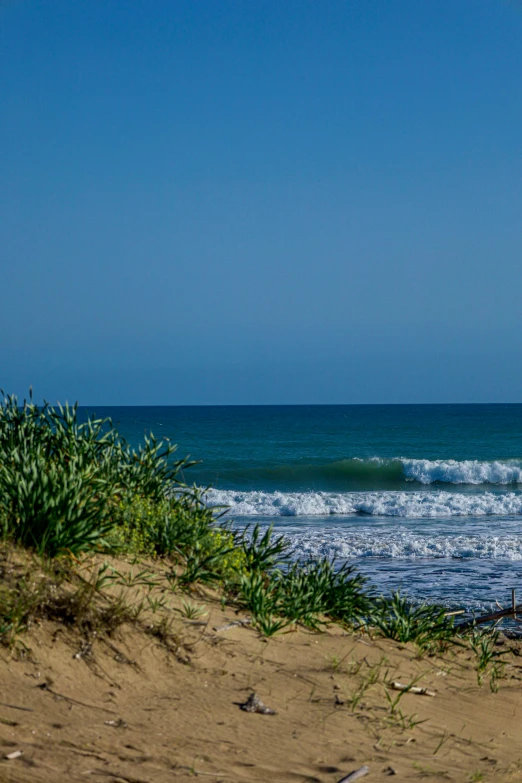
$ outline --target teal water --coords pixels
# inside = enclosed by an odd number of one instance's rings
[[[491,606],[494,600],[507,600],[510,589],[519,586],[522,597],[522,405],[278,406],[95,408],[96,415],[111,417],[122,435],[134,446],[149,432],[178,444],[180,455],[188,454],[202,462],[185,473],[186,482],[212,487],[208,495],[210,505],[226,505],[236,525],[273,523],[290,537],[297,555],[327,555],[354,562],[380,590],[400,587],[415,598],[426,598],[477,609]]]

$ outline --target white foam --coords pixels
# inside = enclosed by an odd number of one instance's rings
[[[207,495],[208,506],[229,506],[229,516],[313,516],[366,514],[374,516],[419,518],[429,518],[462,516],[517,515],[522,514],[522,494],[511,492],[499,494],[488,492],[477,494],[452,493],[444,491],[393,491],[336,493],[326,492],[289,492],[239,491],[211,489]]]
[[[337,558],[341,560],[374,557],[385,558],[430,559],[434,558],[499,559],[514,561],[522,561],[522,540],[518,537],[506,535],[494,536],[490,535],[480,536],[463,535],[449,536],[440,535],[432,537],[406,530],[394,529],[393,535],[384,535],[383,531],[377,532],[370,529],[342,530],[337,529],[333,531],[323,530],[284,533],[295,548],[295,555],[301,557],[307,556]]]
[[[504,485],[516,483],[522,483],[522,464],[517,460],[482,462],[474,460],[459,461],[455,460],[436,460],[399,458],[403,468],[404,474],[407,479],[425,484],[430,484],[436,482],[459,484],[493,484]]]

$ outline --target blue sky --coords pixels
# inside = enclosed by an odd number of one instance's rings
[[[348,403],[397,402],[522,402],[521,320],[522,262],[522,3],[499,0],[314,0],[4,0],[0,7],[0,330],[0,386],[23,395],[32,383],[38,397],[103,404]]]

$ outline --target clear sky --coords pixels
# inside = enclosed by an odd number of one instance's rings
[[[0,10],[0,387],[23,395],[32,383],[37,397],[101,404],[462,402],[522,402],[522,3],[502,0],[2,0]]]

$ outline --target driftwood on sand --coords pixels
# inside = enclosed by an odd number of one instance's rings
[[[512,590],[512,603],[510,608],[506,609],[500,608],[498,611],[477,617],[465,622],[461,623],[457,626],[458,630],[466,630],[475,626],[489,622],[500,620],[506,617],[513,617],[516,621],[517,617],[517,614],[522,614],[522,604],[516,605],[516,594],[515,590]]]
[[[436,692],[424,687],[412,686],[403,684],[397,681],[393,681],[389,683],[389,687],[395,690],[399,691],[406,692],[418,695],[424,695],[432,697],[436,696]]]
[[[339,780],[338,783],[352,783],[362,777],[368,774],[370,770],[368,766],[365,765]]]
[[[214,628],[213,630],[217,633],[225,631],[235,627],[239,627],[246,626],[250,625],[252,622],[251,618],[248,618],[240,620],[234,621]]]

